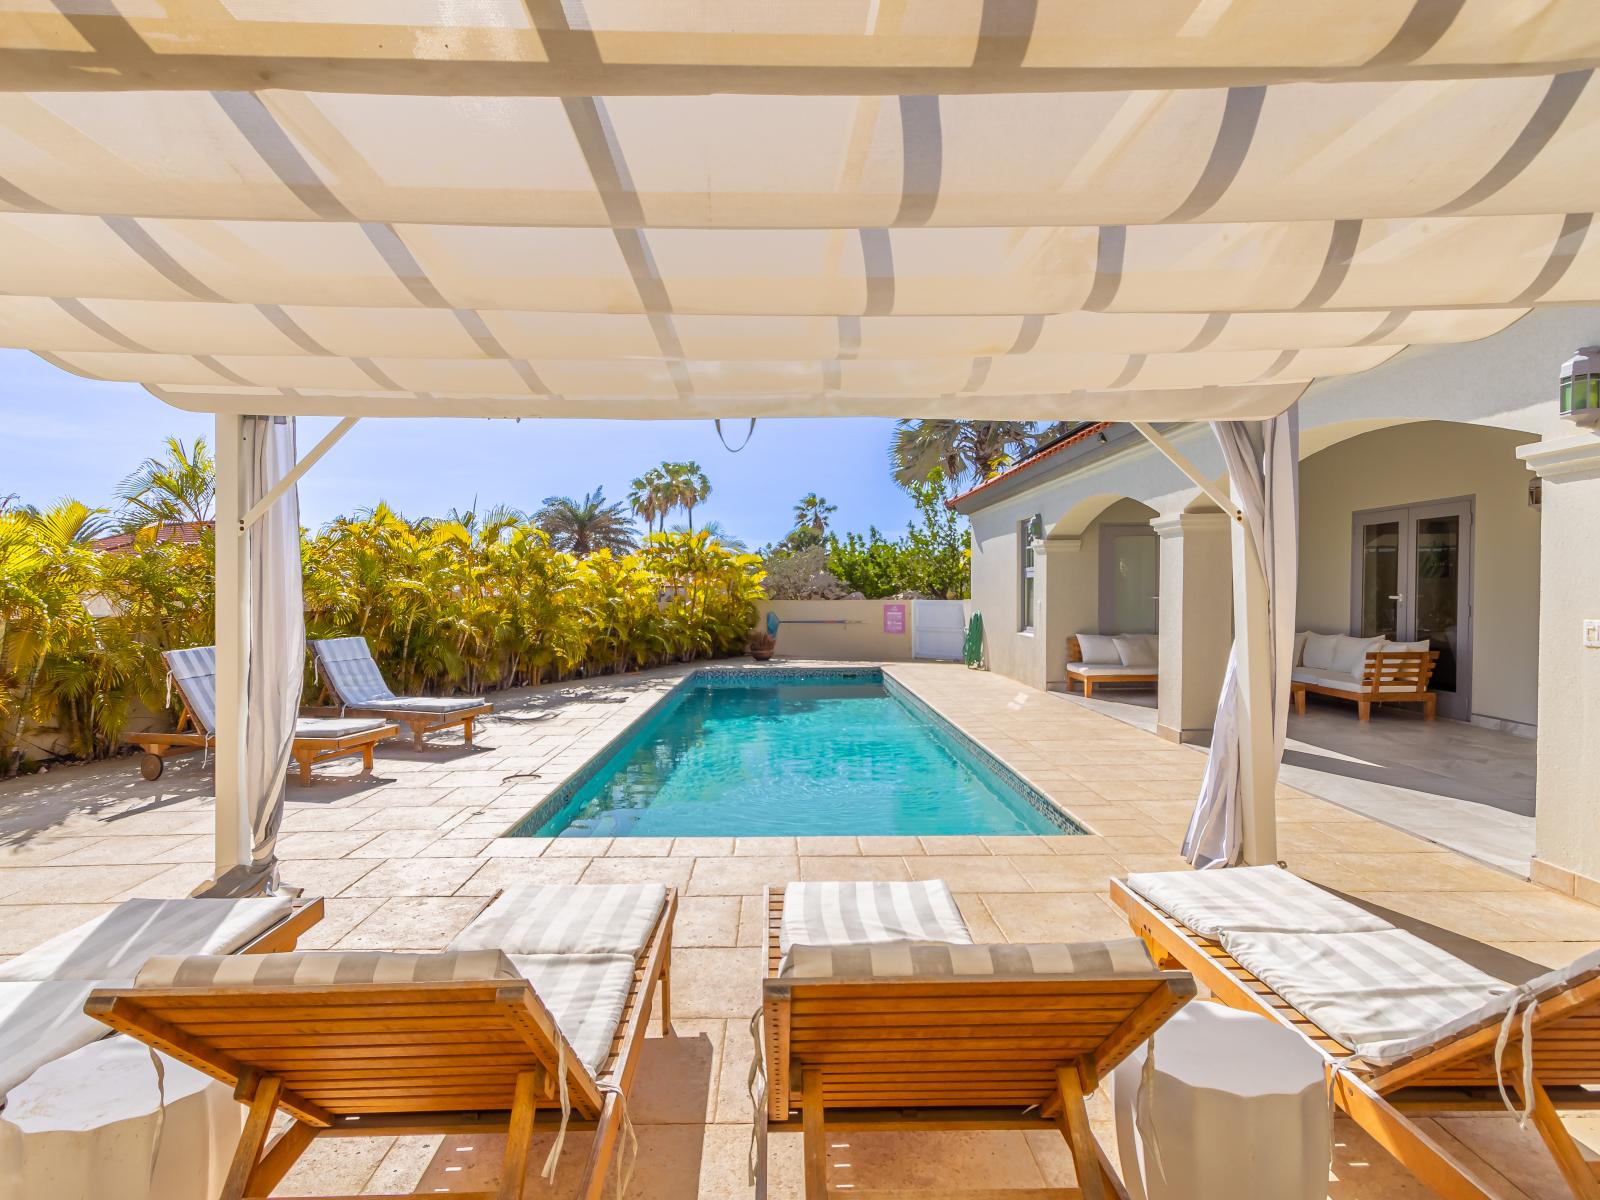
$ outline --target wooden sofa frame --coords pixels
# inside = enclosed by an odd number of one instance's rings
[[[1342,1045],[1231,957],[1218,941],[1200,935],[1138,895],[1119,880],[1111,880],[1110,896],[1159,963],[1189,970],[1222,1004],[1268,1017],[1297,1032],[1323,1056],[1332,1097],[1341,1109],[1442,1200],[1525,1200],[1525,1193],[1473,1169],[1453,1148],[1418,1125],[1415,1117],[1448,1113],[1504,1111],[1496,1083],[1501,1073],[1508,1092],[1522,1100],[1521,1019],[1496,1069],[1498,1024],[1463,1034],[1411,1060],[1383,1068],[1347,1064],[1352,1049]],[[1532,1120],[1573,1197],[1600,1200],[1600,1164],[1589,1162],[1560,1120],[1557,1109],[1600,1109],[1600,1094],[1585,1087],[1600,1081],[1600,978],[1579,985],[1537,1006],[1533,1020]]]
[[[298,781],[303,786],[310,786],[312,766],[341,757],[361,754],[365,771],[373,770],[375,746],[378,742],[398,735],[398,725],[389,725],[337,737],[294,737],[290,753],[298,768]],[[166,759],[214,747],[214,737],[200,729],[187,704],[183,704],[175,732],[148,731],[123,734],[123,741],[144,750],[140,771],[144,780],[155,781],[162,775]]]
[[[834,1131],[1056,1130],[1066,1139],[1076,1170],[1078,1186],[1050,1193],[1079,1200],[1127,1200],[1127,1192],[1090,1127],[1083,1100],[1113,1068],[1196,993],[1194,978],[1186,972],[1154,971],[1147,976],[1041,975],[1024,979],[915,977],[856,980],[789,979],[781,977],[782,888],[766,890],[767,952],[763,994],[763,1055],[767,1064],[767,1130],[803,1132],[805,1200],[827,1200],[827,1135]],[[1076,1040],[1068,1038],[1067,1019],[1082,1020]]]
[[[1089,675],[1073,669],[1073,663],[1083,663],[1083,653],[1076,634],[1067,638],[1067,664],[1066,669],[1067,687],[1070,694],[1072,682],[1082,684],[1084,698],[1092,698],[1094,686],[1106,684],[1155,683],[1159,681],[1158,667],[1151,669],[1149,673],[1121,674],[1110,677]]]
[[[605,1194],[623,1123],[622,1101],[635,1075],[657,984],[661,987],[661,1026],[668,1030],[671,933],[678,893],[668,888],[666,904],[640,955],[619,1025],[602,1069],[592,1075],[580,1062],[529,982],[506,980],[329,985],[98,989],[85,1004],[87,1013],[232,1087],[249,1110],[220,1200],[256,1200],[267,1197],[317,1138],[506,1132],[507,1137],[498,1192],[450,1193],[475,1200],[517,1200],[522,1196],[535,1132],[560,1126],[559,1073],[564,1060],[572,1112],[569,1128],[595,1131],[577,1196],[598,1200]],[[274,1119],[281,1109],[293,1121],[269,1142]],[[405,1193],[420,1200],[438,1192]]]
[[[1359,721],[1368,722],[1373,703],[1422,703],[1424,720],[1433,721],[1436,716],[1436,694],[1427,690],[1440,651],[1370,651],[1366,656],[1359,691],[1308,682],[1292,681],[1291,688],[1297,714],[1304,715],[1306,711],[1307,692],[1357,702]]]
[[[486,701],[470,707],[443,714],[410,711],[382,706],[343,706],[325,680],[321,692],[321,707],[306,710],[309,715],[367,717],[382,719],[406,726],[411,735],[414,750],[421,751],[427,748],[424,740],[426,735],[456,726],[462,726],[465,745],[473,745],[475,720],[493,713],[493,704]]]

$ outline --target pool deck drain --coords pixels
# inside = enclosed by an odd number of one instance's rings
[[[1176,851],[1200,774],[1202,757],[1055,696],[949,664],[889,665],[889,674],[1082,821],[1093,834],[1069,837],[548,839],[498,837],[683,674],[679,668],[583,685],[619,703],[574,697],[537,723],[516,719],[554,689],[496,695],[508,718],[487,722],[476,748],[447,741],[428,753],[386,748],[370,781],[339,765],[308,790],[291,787],[280,847],[285,879],[328,897],[328,918],[305,939],[305,948],[440,949],[492,893],[514,882],[659,880],[684,889],[674,948],[675,1037],[650,1039],[631,1106],[643,1159],[631,1192],[636,1197],[745,1197],[750,1111],[745,1085],[761,955],[760,889],[789,879],[946,878],[979,940],[1068,940],[1125,935],[1126,927],[1105,899],[1107,879],[1130,871],[1181,867]],[[211,774],[182,759],[153,785],[126,758],[0,784],[0,956],[12,955],[133,895],[183,896],[205,877],[212,852]],[[1280,851],[1298,873],[1392,913],[1418,932],[1510,979],[1600,946],[1600,912],[1286,787],[1280,790]],[[920,1191],[1068,1185],[1071,1168],[1058,1136],[1010,1133],[861,1136],[834,1154],[853,1165],[834,1181]],[[283,1194],[493,1189],[498,1152],[494,1138],[406,1138],[317,1144],[285,1183]],[[1434,1121],[1437,1136],[1489,1148],[1529,1200],[1566,1195],[1544,1167],[1548,1157],[1500,1117]],[[1335,1155],[1338,1200],[1420,1197],[1421,1188],[1355,1128],[1340,1120]],[[798,1138],[773,1139],[771,1196],[800,1195]],[[585,1135],[572,1135],[554,1190],[530,1186],[530,1196],[569,1194],[588,1147]],[[1570,1122],[1589,1144],[1600,1143],[1595,1117]],[[540,779],[503,782],[530,770]],[[1112,1144],[1101,1103],[1101,1136]]]

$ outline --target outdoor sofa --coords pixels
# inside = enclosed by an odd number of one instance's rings
[[[108,1035],[104,1026],[84,1014],[84,1002],[94,988],[129,982],[152,956],[174,953],[259,954],[292,949],[300,936],[323,916],[323,899],[278,897],[237,899],[132,899],[0,965],[0,1106],[7,1093],[44,1065]]]
[[[1298,1032],[1324,1057],[1332,1100],[1436,1194],[1454,1200],[1506,1200],[1523,1195],[1474,1170],[1448,1141],[1436,1138],[1414,1118],[1454,1111],[1491,1111],[1514,1104],[1534,1123],[1572,1196],[1600,1196],[1600,1173],[1584,1156],[1556,1113],[1560,1106],[1595,1107],[1593,1086],[1600,1083],[1600,951],[1514,986],[1277,866],[1137,874],[1111,884],[1111,897],[1160,964],[1190,970],[1223,1004],[1269,1017]]]
[[[1075,1165],[1078,1197],[1088,1200],[1127,1196],[1088,1122],[1083,1100],[1109,1072],[1195,994],[1194,978],[1187,971],[1157,970],[1139,939],[1069,944],[976,945],[943,881],[916,882],[805,882],[766,892],[767,948],[762,994],[760,1061],[764,1070],[766,1130],[802,1130],[806,1200],[825,1200],[828,1135],[849,1130],[1054,1129],[1064,1136]]]
[[[1373,703],[1421,703],[1425,720],[1436,718],[1436,695],[1426,690],[1439,655],[1427,641],[1394,642],[1381,637],[1367,638],[1302,631],[1296,635],[1290,685],[1297,713],[1305,714],[1307,692],[1356,702],[1360,721],[1368,721]]]
[[[166,758],[199,750],[208,750],[214,745],[216,725],[216,648],[207,646],[163,652],[170,678],[181,696],[181,714],[175,732],[136,732],[124,734],[124,740],[145,750],[140,774],[152,782],[161,776]],[[397,735],[399,727],[381,720],[367,719],[301,717],[297,719],[290,754],[298,765],[300,784],[310,785],[312,765],[360,753],[365,771],[372,770],[375,743]]]
[[[1068,638],[1066,674],[1069,692],[1074,681],[1082,686],[1085,698],[1092,697],[1095,686],[1102,684],[1154,683],[1158,681],[1158,639],[1156,634],[1108,635],[1079,633]]]
[[[373,717],[404,724],[410,729],[415,750],[423,750],[425,734],[461,725],[465,743],[472,745],[475,719],[493,712],[493,705],[479,697],[398,696],[388,687],[364,637],[345,637],[310,641],[316,666],[326,697],[337,702],[341,716]]]
[[[312,1142],[319,1138],[505,1132],[499,1198],[521,1197],[536,1130],[558,1131],[544,1171],[551,1178],[567,1128],[595,1131],[577,1195],[597,1200],[614,1186],[610,1169],[628,1126],[625,1108],[659,983],[663,1032],[669,1025],[670,950],[677,893],[661,885],[529,885],[505,891],[439,953],[319,952],[263,955],[247,961],[209,956],[152,958],[131,986],[95,990],[85,1008],[91,1016],[231,1086],[249,1111],[223,1194],[224,1200],[268,1196]],[[270,1138],[279,1112],[292,1120]]]

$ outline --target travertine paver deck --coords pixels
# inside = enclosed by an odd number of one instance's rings
[[[1200,776],[1201,756],[1062,699],[954,665],[892,666],[895,677],[1008,762],[1094,831],[1089,837],[886,837],[537,840],[497,836],[673,684],[684,669],[496,696],[500,711],[470,750],[456,741],[424,754],[389,748],[369,781],[338,765],[309,789],[291,788],[280,848],[286,880],[328,897],[328,918],[305,939],[305,947],[428,949],[441,947],[500,886],[520,881],[662,880],[683,889],[674,953],[674,1037],[652,1039],[631,1108],[640,1141],[631,1197],[747,1196],[749,1017],[757,1002],[762,886],[792,879],[942,878],[950,882],[978,939],[1063,940],[1124,935],[1126,929],[1105,897],[1108,878],[1133,870],[1182,867],[1176,852]],[[153,785],[126,759],[0,784],[0,956],[14,954],[130,895],[183,895],[204,879],[211,856],[210,775],[196,759],[178,761]],[[1370,905],[1511,980],[1600,946],[1600,912],[1285,787],[1279,801],[1281,855],[1299,873]],[[834,1184],[921,1189],[1060,1186],[1071,1180],[1067,1156],[1054,1134],[926,1134],[839,1138]],[[493,1187],[495,1138],[334,1141],[316,1146],[283,1186],[288,1194]],[[1442,1121],[1438,1134],[1488,1152],[1534,1199],[1564,1195],[1533,1139],[1502,1117]],[[1339,1121],[1332,1198],[1358,1200],[1427,1195],[1349,1122]],[[799,1195],[799,1139],[789,1134],[773,1139],[771,1195]],[[584,1160],[586,1138],[570,1138],[555,1194]],[[1575,1126],[1595,1144],[1596,1128]]]

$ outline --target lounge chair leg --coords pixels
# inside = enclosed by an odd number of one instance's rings
[[[1362,723],[1370,721],[1371,705],[1371,701],[1362,700],[1357,702],[1359,719]]]
[[[1093,683],[1087,678],[1083,680],[1083,687],[1084,697],[1087,699],[1092,697]]]
[[[297,1120],[280,1134],[266,1150],[250,1173],[246,1186],[246,1196],[263,1197],[270,1195],[317,1135],[317,1127]]]
[[[802,1109],[803,1119],[805,1200],[827,1200],[827,1142],[825,1132],[821,1069],[809,1068],[802,1071]]]
[[[520,1200],[523,1194],[529,1155],[533,1138],[537,1101],[538,1072],[527,1071],[518,1074],[515,1084],[513,1103],[508,1123],[506,1147],[502,1165],[502,1175],[498,1191],[498,1200]]]
[[[220,1200],[239,1200],[247,1194],[247,1185],[256,1168],[264,1144],[270,1130],[282,1084],[280,1076],[268,1075],[255,1079],[253,1096],[246,1092],[250,1082],[242,1078],[235,1095],[242,1100],[248,1098],[250,1106],[240,1138],[220,1195]]]
[[[363,748],[362,752],[363,762],[363,771],[370,774],[374,768],[374,743],[367,743]]]
[[[1304,689],[1297,689],[1292,692],[1294,701],[1296,714],[1302,716],[1306,715],[1307,693]]]
[[[299,764],[299,781],[301,786],[308,787],[311,785],[311,772],[312,760],[308,757],[302,757],[298,760]]]
[[[411,727],[412,731],[414,750],[421,752],[424,748],[424,726],[422,722],[414,722]]]
[[[464,738],[465,744],[470,745],[473,743],[474,717],[466,717],[463,723]]]
[[[1424,719],[1427,721],[1433,721],[1436,717],[1436,696],[1430,695],[1424,699],[1423,703]]]
[[[1057,1120],[1071,1152],[1082,1200],[1107,1200],[1097,1146],[1086,1112],[1081,1082],[1075,1066],[1056,1068],[1061,1104]]]
[[[1532,1089],[1533,1097],[1532,1119],[1564,1180],[1574,1196],[1580,1200],[1600,1200],[1600,1182],[1564,1125],[1542,1084],[1534,1080]],[[1520,1079],[1514,1085],[1515,1091],[1522,1097]]]

